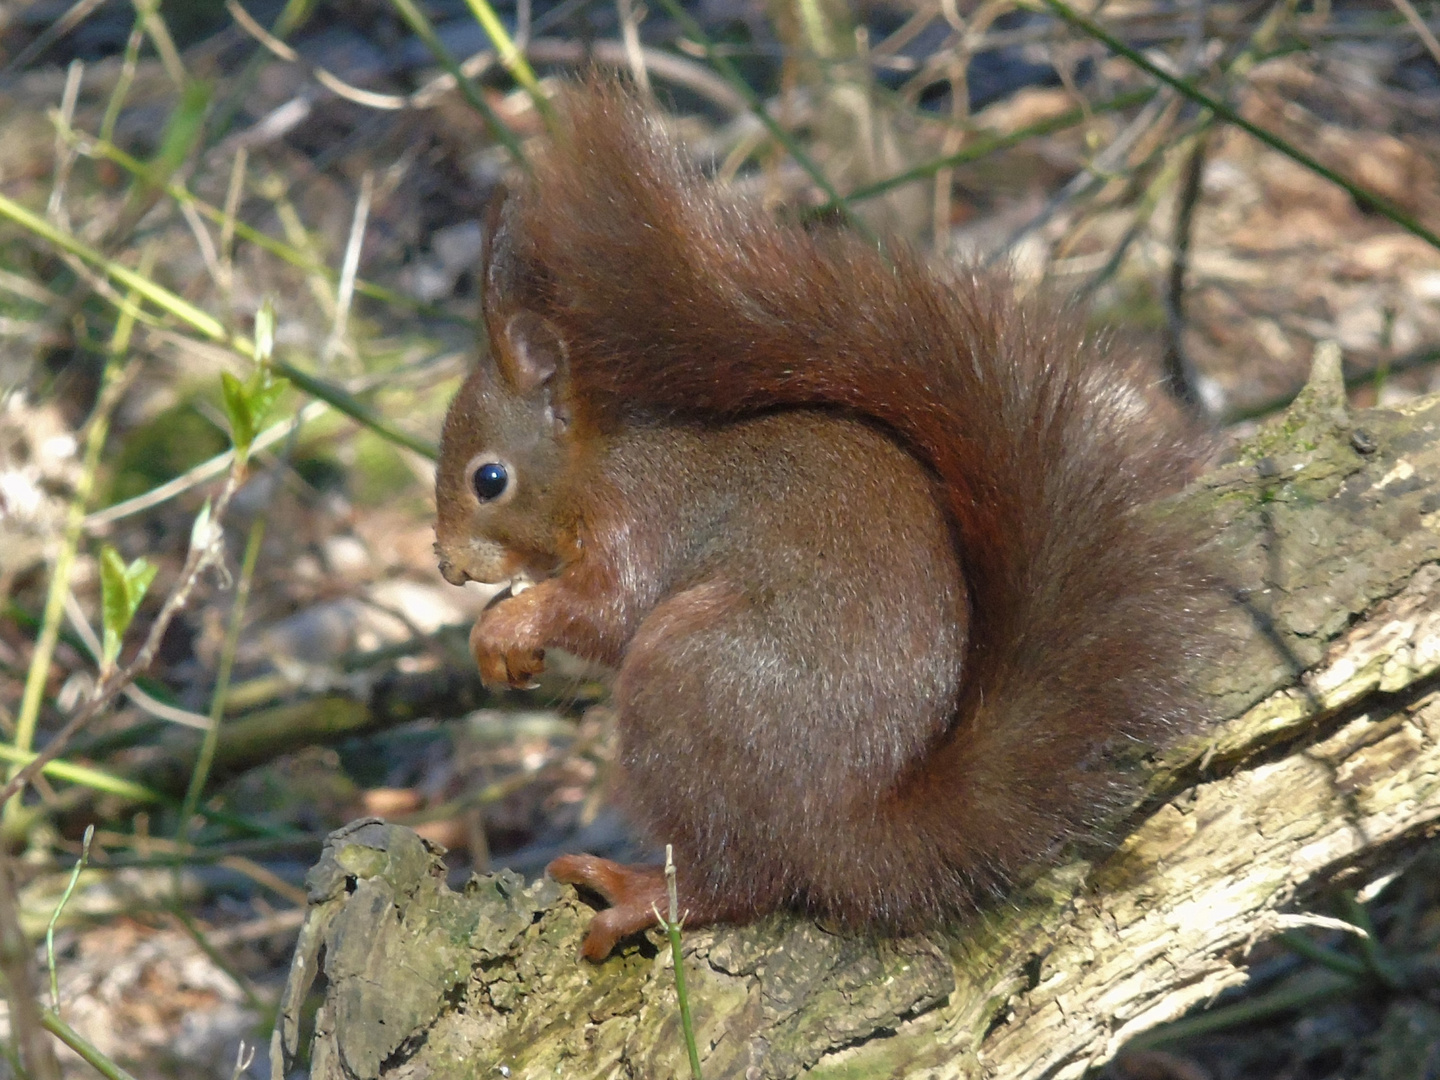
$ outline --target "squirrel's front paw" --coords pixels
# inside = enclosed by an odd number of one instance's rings
[[[528,612],[517,611],[513,600],[506,600],[484,612],[472,629],[469,642],[484,684],[489,687],[507,686],[519,689],[532,689],[537,685],[536,678],[544,671],[544,648],[534,642],[532,620]]]

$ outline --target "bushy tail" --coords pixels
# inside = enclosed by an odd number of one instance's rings
[[[934,856],[973,889],[998,883],[1031,857],[1089,825],[1116,775],[1104,760],[1118,740],[1149,740],[1192,712],[1180,678],[1200,631],[1196,609],[1205,588],[1188,533],[1136,508],[1181,485],[1194,455],[1150,416],[1146,393],[1085,334],[1078,315],[1019,299],[1006,279],[977,273],[944,281],[907,251],[884,254],[852,235],[788,226],[719,192],[681,159],[675,147],[620,89],[593,86],[572,92],[563,103],[561,132],[505,213],[517,260],[512,286],[562,330],[584,422],[602,426],[638,415],[736,416],[779,406],[838,406],[884,425],[942,479],[972,600],[971,653],[966,659],[964,702],[952,737],[901,794]],[[954,893],[954,882],[936,881],[937,893]]]

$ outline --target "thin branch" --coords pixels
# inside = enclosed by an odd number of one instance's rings
[[[76,156],[76,150],[67,144],[61,132],[70,129],[85,65],[77,59],[69,65],[59,111],[59,123],[57,127],[55,177],[47,204],[46,217],[60,227],[69,230],[70,226],[64,203],[66,189]]]
[[[25,47],[0,69],[0,78],[24,69],[63,36],[67,34],[103,4],[105,0],[78,0],[59,18],[54,20]]]
[[[1115,172],[1123,167],[1124,160],[1140,140],[1162,120],[1173,99],[1173,94],[1161,93],[1152,98],[1114,140],[1096,155],[1056,193],[1050,197],[1040,211],[1013,232],[985,261],[989,264],[1009,254],[1028,236],[1045,226],[1061,208],[1094,190],[1110,180]]]
[[[125,688],[125,696],[140,709],[157,718],[203,731],[209,730],[211,724],[206,716],[173,706],[160,701],[141,689],[137,683]],[[65,614],[72,627],[97,665],[102,661],[102,643],[96,635],[78,601],[72,592],[65,597]]]
[[[336,307],[331,334],[321,355],[329,361],[346,341],[348,330],[348,319],[353,300],[361,251],[372,198],[374,183],[373,172],[367,169],[362,176],[344,256],[336,297]]]
[[[1172,256],[1165,300],[1166,324],[1166,340],[1163,362],[1165,381],[1174,397],[1192,410],[1203,411],[1204,407],[1198,388],[1197,372],[1184,344],[1185,315],[1184,311],[1185,287],[1195,212],[1198,205],[1209,140],[1207,130],[1201,130],[1185,162],[1182,183],[1178,196],[1172,243]]]
[[[232,448],[192,468],[185,473],[140,495],[87,515],[84,523],[87,531],[96,531],[113,522],[152,508],[223,474],[232,467],[235,455]],[[323,414],[330,407],[325,401],[308,402],[293,418],[275,424],[256,436],[252,444],[252,455],[274,444]]]
[[[237,0],[226,0],[225,7],[241,28],[272,54],[283,61],[303,66],[316,81],[342,98],[367,107],[385,110],[403,109],[410,105],[412,95],[396,95],[376,93],[349,84],[322,66],[307,60],[287,44],[267,31]]]
[[[231,470],[207,520],[200,523],[175,586],[163,604],[140,649],[129,663],[102,681],[88,702],[80,707],[34,758],[15,773],[0,791],[0,805],[5,805],[66,749],[75,734],[110,705],[137,676],[149,668],[173,619],[185,606],[205,569],[223,560],[223,535],[220,524],[242,477],[242,468],[237,464]]]

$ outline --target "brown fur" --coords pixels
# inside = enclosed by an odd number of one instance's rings
[[[441,558],[461,576],[499,576],[489,563],[467,570],[463,545],[484,534],[505,548],[506,513],[466,500],[464,468],[527,399],[550,422],[566,466],[538,465],[549,500],[522,529],[527,553],[547,529],[559,574],[491,610],[476,629],[476,656],[504,678],[504,653],[553,645],[618,662],[626,801],[655,840],[674,843],[691,920],[741,919],[792,904],[851,920],[909,929],[965,910],[1068,839],[1086,834],[1124,786],[1115,751],[1193,722],[1196,708],[1180,677],[1203,635],[1206,580],[1192,556],[1196,538],[1138,508],[1180,485],[1194,457],[1185,441],[1165,435],[1125,367],[1085,334],[1078,315],[1018,299],[1005,278],[979,273],[945,281],[904,250],[885,256],[852,235],[786,227],[704,183],[622,90],[596,85],[565,96],[560,133],[498,216],[486,273],[486,311],[495,359],[474,374],[447,419],[439,484]],[[542,400],[516,384],[517,334],[559,362]],[[510,675],[534,673],[522,657]]]

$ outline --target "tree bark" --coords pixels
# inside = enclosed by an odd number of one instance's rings
[[[1162,759],[1146,803],[1108,854],[1058,864],[1005,902],[947,933],[891,941],[840,935],[798,916],[773,917],[753,926],[686,932],[684,960],[703,1067],[707,1080],[809,1077],[1074,1077],[1110,1059],[1125,1041],[1244,981],[1247,952],[1325,887],[1360,887],[1400,866],[1440,825],[1440,398],[1352,416],[1346,411],[1336,348],[1321,346],[1309,387],[1287,415],[1193,487],[1173,512],[1205,514],[1220,527],[1216,547],[1236,594],[1223,649],[1199,675],[1223,722]],[[370,820],[335,833],[310,881],[311,902],[271,1052],[292,1061],[308,1046],[312,1077],[670,1077],[688,1075],[668,951],[657,936],[597,967],[575,962],[589,910],[570,889],[500,873],[449,891],[437,853],[408,831]],[[321,971],[324,997],[311,1029],[301,1025],[301,1005]]]

